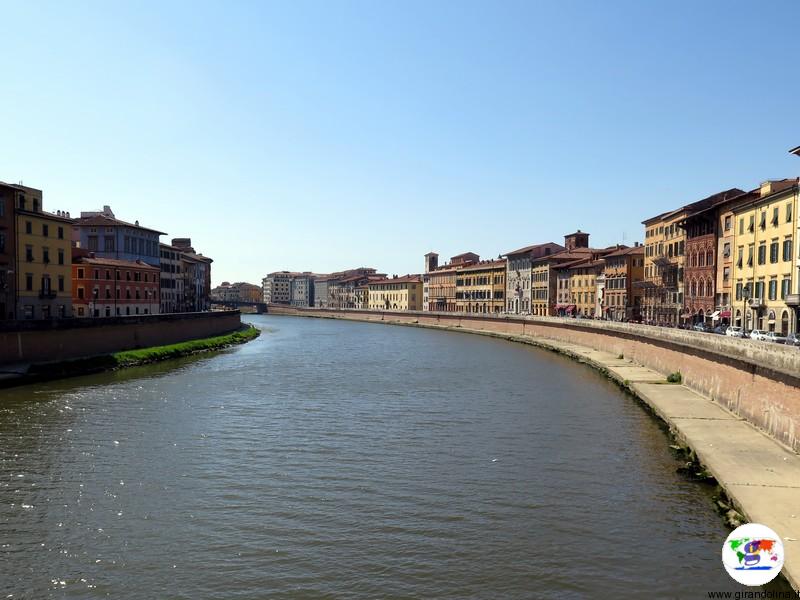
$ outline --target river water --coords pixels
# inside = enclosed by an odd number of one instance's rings
[[[250,599],[255,598],[706,598],[708,591],[741,590],[722,569],[720,553],[727,531],[713,509],[709,487],[684,480],[658,423],[633,400],[593,370],[546,351],[481,336],[372,324],[286,317],[248,316],[265,333],[256,341],[224,352],[142,368],[1,391],[0,401],[0,598]]]

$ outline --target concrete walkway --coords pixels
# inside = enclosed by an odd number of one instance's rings
[[[607,371],[611,377],[624,384],[670,426],[679,441],[693,450],[700,462],[724,490],[739,512],[749,521],[767,525],[782,537],[785,551],[785,562],[782,573],[794,589],[800,591],[800,457],[722,406],[682,385],[667,384],[664,375],[616,355],[573,344],[540,338],[521,338],[512,339],[559,351]]]

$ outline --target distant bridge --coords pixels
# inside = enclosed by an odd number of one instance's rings
[[[267,312],[267,304],[263,302],[239,301],[212,301],[213,304],[237,309],[247,307],[254,307],[259,315]]]

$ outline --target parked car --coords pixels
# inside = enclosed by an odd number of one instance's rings
[[[719,325],[713,329],[713,333],[718,334],[724,335],[727,333],[728,325]]]
[[[725,335],[736,338],[742,338],[747,337],[742,327],[738,326],[729,326],[726,331]]]
[[[749,338],[755,340],[764,341],[765,337],[768,332],[764,330],[755,329],[750,332]]]
[[[791,333],[787,336],[785,344],[797,347],[800,347],[800,334],[795,333]]]
[[[764,334],[761,339],[764,341],[782,344],[786,343],[787,338],[779,333],[774,331],[769,331]]]

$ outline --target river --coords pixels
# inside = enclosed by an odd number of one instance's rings
[[[254,315],[246,318],[265,331],[258,340],[225,352],[110,373],[0,391],[0,598],[252,599],[257,598],[705,598],[708,591],[741,590],[723,570],[719,553],[728,532],[712,506],[710,486],[690,482],[676,472],[679,463],[657,421],[636,402],[595,371],[547,351],[482,336],[364,323]]]

